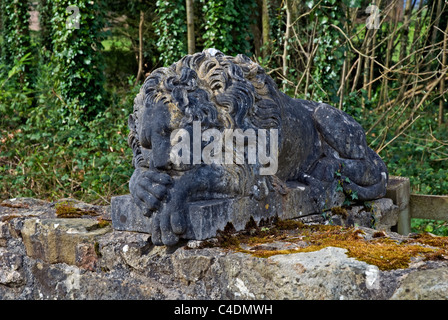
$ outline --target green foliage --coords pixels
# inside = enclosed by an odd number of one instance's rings
[[[17,81],[20,87],[27,88],[31,86],[31,75],[29,71],[30,63],[14,63],[31,52],[31,41],[28,23],[30,16],[28,9],[29,5],[28,1],[16,1],[2,1],[0,4],[0,10],[2,18],[2,31],[1,29],[2,41],[1,46],[2,46],[0,62],[3,66],[2,70],[0,70],[0,76],[6,76],[8,70],[14,66],[20,69],[15,73],[17,77],[9,77],[9,83]]]
[[[203,16],[202,27],[204,31],[202,36],[205,48],[215,48],[226,54],[234,55],[241,53],[251,56],[251,47],[252,34],[250,31],[250,24],[253,22],[250,14],[257,6],[254,0],[249,1],[245,0],[234,0],[230,1],[226,0],[201,0]]]
[[[37,9],[39,13],[40,37],[40,43],[41,51],[43,56],[48,57],[50,52],[52,52],[53,48],[52,41],[52,27],[51,23],[52,13],[52,6],[53,2],[50,0],[39,0]],[[45,60],[47,63],[48,59]]]
[[[66,116],[65,122],[76,122],[94,117],[98,112],[103,110],[106,103],[104,89],[104,76],[103,71],[104,67],[101,52],[102,29],[104,25],[103,11],[97,1],[81,0],[54,0],[51,7],[53,16],[51,21],[52,25],[52,36],[54,72],[57,76],[58,84],[57,90],[60,94],[62,104],[60,112]],[[68,24],[71,20],[79,18],[79,29]],[[70,6],[79,7],[79,15],[72,11],[66,10]]]
[[[159,51],[157,46],[158,36],[156,36],[154,22],[160,21],[155,11],[156,7],[156,2],[152,0],[107,0],[106,23],[107,30],[106,37],[102,42],[104,49],[102,53],[105,59],[105,63],[106,67],[105,72],[107,77],[106,82],[106,86],[121,84],[126,85],[128,76],[137,74],[138,68],[138,59],[140,46],[139,39],[139,32],[142,31],[143,41],[142,45],[143,55],[143,75],[157,67],[160,66]],[[144,14],[144,23],[140,31],[140,15],[142,11]]]
[[[186,35],[187,31],[186,20],[186,15],[185,0],[178,0],[168,1],[158,0],[156,3],[156,11],[158,15],[158,20],[154,22],[155,28],[155,32],[158,37],[157,46],[159,48],[160,58],[164,66],[168,66],[187,54],[187,46]]]
[[[14,59],[20,59],[30,51],[30,36],[28,26],[29,17],[28,6],[29,6],[28,1],[20,1],[16,0],[14,1],[2,1],[0,6],[2,17],[2,39],[3,37],[2,46],[2,62],[7,66],[12,66],[14,62]],[[24,69],[25,65],[21,65],[22,71],[26,71]]]
[[[55,102],[51,97],[40,95],[39,98],[48,102],[49,106],[40,105],[30,110],[26,123],[6,130],[2,126],[0,130],[0,199],[25,196],[51,199],[65,197],[73,197],[87,201],[107,203],[112,195],[128,193],[127,185],[133,170],[131,165],[132,153],[127,145],[127,122],[122,120],[127,118],[132,109],[132,101],[137,93],[138,87],[127,91],[127,95],[122,94],[123,99],[113,99],[113,104],[88,122],[72,124],[64,122],[57,110],[51,107]],[[42,76],[49,75],[43,71]],[[134,79],[129,79],[132,84]]]
[[[215,48],[226,54],[233,55],[241,53],[251,56],[252,44],[253,36],[249,27],[253,22],[251,13],[256,7],[256,1],[252,0],[248,1],[238,0],[227,1],[223,0],[214,0],[210,1],[200,0],[201,10],[199,11],[201,15],[196,17],[199,32],[196,34],[198,47],[209,48]],[[156,3],[158,19],[154,22],[155,32],[158,37],[157,45],[160,55],[160,59],[164,66],[168,66],[187,54],[187,33],[185,0],[166,1],[158,0]]]
[[[67,196],[88,200],[106,202],[111,195],[127,192],[127,186],[132,170],[131,162],[132,154],[127,145],[127,121],[124,121],[132,110],[132,102],[138,88],[130,88],[127,82],[120,90],[120,97],[113,91],[107,96],[103,88],[104,80],[100,41],[103,23],[99,2],[81,0],[72,2],[58,0],[39,4],[39,9],[52,19],[46,21],[51,37],[51,42],[41,34],[36,40],[43,49],[38,57],[34,54],[34,59],[38,64],[36,80],[32,92],[26,82],[20,86],[15,80],[31,61],[29,53],[9,67],[2,65],[0,87],[0,171],[0,199],[21,196],[32,196],[42,198],[62,197]],[[69,4],[78,6],[80,10],[80,29],[71,29],[66,26],[67,19],[72,13],[65,10]]]
[[[416,233],[420,233],[427,232],[432,233],[436,235],[443,236],[448,236],[448,222],[446,221],[433,220],[421,219],[411,219],[411,231]]]
[[[313,74],[314,83],[310,84],[310,89],[316,93],[311,97],[306,97],[314,100],[327,101],[333,105],[339,103],[339,98],[337,93],[340,83],[341,72],[344,61],[345,45],[342,45],[343,41],[343,37],[339,31],[331,25],[335,25],[342,29],[345,21],[345,14],[336,3],[336,0],[321,0],[319,6],[315,6],[317,1],[309,0],[305,2],[309,9],[316,8],[310,12],[310,20],[319,26],[316,30],[317,34],[314,41],[318,47],[313,61],[314,67]]]
[[[27,116],[27,110],[30,106],[32,102],[30,97],[31,91],[26,84],[22,85],[19,84],[18,78],[25,67],[30,61],[30,52],[14,62],[16,63],[9,69],[4,65],[0,65],[0,113],[2,116],[1,122],[6,129],[12,127],[16,124],[22,122],[22,118]]]

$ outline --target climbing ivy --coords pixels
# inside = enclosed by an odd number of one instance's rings
[[[53,51],[54,74],[57,75],[57,89],[62,105],[61,113],[65,118],[65,122],[75,122],[91,118],[105,108],[104,78],[103,71],[104,67],[101,52],[102,31],[104,24],[103,14],[98,1],[82,0],[52,0],[52,7],[51,32]],[[78,16],[76,10],[67,10],[68,6],[80,9]],[[76,22],[79,22],[79,28],[77,28]]]
[[[221,51],[226,54],[235,55],[239,53],[243,53],[250,56],[252,46],[251,42],[253,35],[250,29],[250,24],[253,22],[251,13],[253,12],[257,5],[254,0],[199,0],[202,5],[203,18],[202,23],[204,46],[207,48],[213,47]]]
[[[52,8],[53,2],[50,0],[40,0],[37,7],[39,14],[39,23],[40,29],[39,36],[39,40],[41,47],[40,51],[41,55],[48,55],[47,53],[51,52],[53,47],[52,46],[52,28],[51,24],[52,14]],[[49,62],[46,59],[45,62]]]
[[[31,46],[28,22],[30,17],[29,10],[29,1],[17,0],[12,1],[1,1],[2,29],[2,52],[1,61],[5,66],[5,70],[7,70],[13,66],[15,62],[21,59],[31,51]],[[28,81],[26,76],[27,66],[26,64],[20,64],[19,78],[22,85],[26,85]]]
[[[197,12],[201,13],[195,17],[197,28],[196,36],[198,51],[204,48],[215,48],[226,54],[233,55],[243,53],[251,56],[253,35],[250,29],[254,17],[253,13],[257,5],[255,0],[200,0],[196,4]],[[158,0],[156,3],[158,19],[154,24],[155,32],[158,37],[157,46],[160,53],[160,59],[164,66],[168,66],[187,54],[187,31],[185,1],[181,0],[166,1]]]
[[[344,28],[345,14],[336,3],[336,0],[322,0],[315,10],[311,12],[310,20],[314,20],[318,27],[316,29],[318,34],[315,40],[318,44],[318,48],[313,61],[315,67],[313,71],[313,77],[315,81],[309,88],[316,86],[315,91],[316,97],[312,98],[324,101],[329,101],[336,105],[339,101],[337,93],[340,84],[341,71],[344,61],[344,52],[348,49],[342,45],[343,39],[341,33],[331,25],[339,26],[342,30]],[[310,9],[314,7],[316,1],[310,0],[305,3]],[[325,91],[319,89],[323,87]]]
[[[158,0],[156,3],[156,12],[158,15],[158,19],[154,24],[155,32],[158,37],[157,46],[160,53],[160,59],[164,66],[168,66],[178,60],[183,56],[187,54],[187,35],[186,15],[185,0],[178,0],[166,1]]]

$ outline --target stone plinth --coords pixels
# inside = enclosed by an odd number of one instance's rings
[[[356,225],[389,231],[398,225],[399,233],[404,234],[409,233],[409,218],[407,214],[409,205],[409,178],[390,176],[386,197],[368,202],[370,207],[361,204],[345,209],[341,215],[338,210],[330,210],[333,208],[342,206],[345,198],[344,194],[340,192],[326,195],[325,210],[318,210],[311,200],[309,187],[299,183],[287,183],[287,194],[272,193],[261,202],[249,197],[190,202],[187,220],[187,231],[181,238],[201,240],[216,237],[218,230],[223,230],[229,220],[237,232],[243,230],[251,218],[258,223],[262,220],[266,221],[275,216],[281,219],[292,219],[299,218],[306,223],[326,223],[326,219],[334,224],[348,226]],[[135,204],[131,195],[113,196],[111,203],[111,213],[113,228],[117,230],[141,232],[150,234],[151,218],[145,217],[141,209]]]
[[[409,178],[405,177],[395,176],[389,176],[389,179],[387,188],[386,197],[392,199],[394,204],[398,206],[399,214],[397,229],[398,233],[405,235],[409,234],[411,232],[410,221],[411,217],[410,212],[410,183]]]
[[[258,223],[268,220],[273,217],[277,217],[281,219],[289,219],[303,217],[317,213],[316,205],[311,201],[309,196],[310,188],[298,183],[287,183],[287,194],[272,193],[262,201],[247,197],[224,199],[216,199],[189,203],[189,207],[187,219],[187,231],[181,238],[202,240],[217,236],[218,230],[223,230],[230,221],[237,232],[243,230],[251,219]],[[142,211],[135,203],[131,195],[124,195],[111,198],[111,215],[113,228],[117,230],[150,233],[151,218],[145,217]],[[327,208],[341,205],[344,200],[344,196],[340,191],[328,196],[326,202]]]

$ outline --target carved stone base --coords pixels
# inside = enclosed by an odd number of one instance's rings
[[[217,199],[190,203],[187,221],[188,226],[186,232],[180,238],[194,240],[202,240],[212,238],[217,235],[218,230],[224,230],[228,222],[231,222],[236,231],[244,230],[251,217],[258,225],[262,220],[266,221],[273,217],[277,217],[281,219],[293,219],[297,218],[308,224],[316,223],[321,224],[329,223],[346,226],[359,226],[394,232],[398,221],[400,209],[390,198],[384,198],[367,202],[369,206],[357,205],[337,210],[331,209],[342,205],[345,199],[344,193],[338,192],[328,192],[325,199],[318,205],[313,201],[310,195],[310,187],[297,183],[287,183],[287,194],[272,193],[261,202],[249,197],[225,199]],[[113,228],[117,230],[141,232],[150,234],[151,218],[145,217],[142,212],[134,202],[131,195],[111,197],[111,215]],[[395,186],[397,178],[391,176],[389,180],[391,186]],[[335,190],[334,185],[327,190]]]
[[[318,204],[311,200],[310,187],[297,183],[287,183],[287,194],[272,193],[262,200],[258,201],[250,197],[245,197],[225,199],[215,199],[190,203],[187,219],[187,231],[180,238],[202,240],[217,236],[218,230],[223,230],[230,221],[237,232],[243,230],[251,218],[258,224],[262,220],[266,221],[274,217],[282,219],[289,219],[303,217],[323,211],[342,204],[345,196],[340,192],[329,194]],[[124,195],[111,198],[111,214],[113,227],[117,230],[150,233],[151,218],[145,217],[139,207],[135,204],[131,195]],[[315,207],[325,208],[323,210]],[[329,188],[330,191],[336,188]]]

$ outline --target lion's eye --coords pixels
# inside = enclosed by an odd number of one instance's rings
[[[144,129],[143,128],[141,136],[141,140],[140,142],[143,148],[151,149],[151,141],[149,133],[148,135],[148,130]]]

